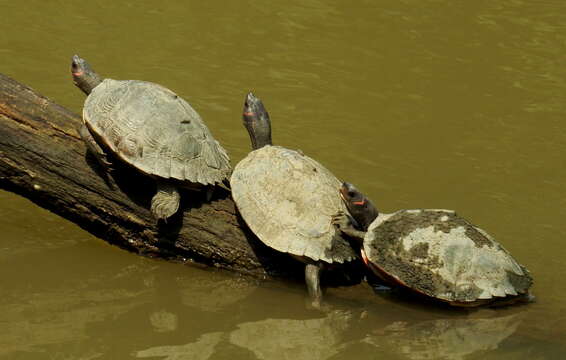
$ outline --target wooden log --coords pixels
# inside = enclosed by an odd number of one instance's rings
[[[182,195],[182,211],[166,224],[157,224],[149,210],[150,200],[156,189],[153,180],[116,161],[112,174],[105,178],[97,164],[86,152],[85,146],[77,132],[82,120],[79,116],[7,76],[0,74],[0,187],[27,197],[39,205],[71,221],[104,240],[121,247],[141,254],[183,262],[198,262],[260,277],[283,276],[301,277],[303,267],[300,263],[263,245],[245,226],[239,216],[228,191],[221,189],[216,191],[211,202],[205,202],[203,193],[186,191]]]

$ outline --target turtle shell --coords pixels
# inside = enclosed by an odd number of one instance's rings
[[[263,243],[279,251],[330,263],[335,262],[341,263],[355,259],[356,255],[348,243],[331,223],[331,216],[339,211],[348,212],[338,193],[341,182],[328,170],[316,161],[298,152],[277,146],[265,146],[248,154],[235,168],[231,178],[232,195],[241,215],[248,226]]]
[[[148,175],[206,184],[218,183],[227,178],[230,172],[229,158],[226,152],[213,137],[201,118],[189,104],[167,88],[153,83],[133,80],[123,81],[105,79],[102,83],[95,87],[86,100],[83,112],[83,120],[96,139],[121,159]]]
[[[364,240],[364,251],[373,269],[386,278],[420,293],[455,305],[468,306],[506,297],[526,294],[532,283],[532,279],[528,271],[522,266],[498,243],[484,231],[472,225],[452,211],[446,210],[425,209],[427,210],[402,210],[392,214],[380,214],[369,227]]]

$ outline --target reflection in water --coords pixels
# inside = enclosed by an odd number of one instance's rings
[[[249,349],[260,359],[286,359],[290,360],[327,359],[339,352],[343,339],[344,334],[352,320],[352,313],[344,311],[333,311],[323,318],[303,320],[281,319],[268,319],[255,322],[249,322],[238,325],[238,329],[230,333],[229,340],[232,344]]]
[[[186,342],[187,337],[200,337],[202,333],[229,320],[232,314],[225,315],[228,308],[248,296],[256,287],[252,282],[221,272],[200,270],[195,268],[141,258],[85,236],[82,231],[72,224],[60,221],[55,215],[36,207],[28,207],[26,212],[17,210],[29,204],[27,200],[0,191],[0,198],[13,205],[10,215],[19,214],[23,217],[31,217],[30,224],[40,218],[45,222],[58,221],[58,226],[50,231],[36,232],[32,229],[18,233],[18,228],[11,228],[14,240],[0,236],[0,273],[13,275],[0,277],[1,294],[0,299],[0,359],[24,358],[71,359],[99,359],[112,353],[111,358],[127,358],[138,344],[161,344],[170,341]],[[203,327],[204,318],[210,323]],[[50,236],[45,240],[40,233]]]
[[[164,360],[184,360],[188,359],[195,360],[205,360],[210,359],[214,352],[216,346],[220,341],[223,334],[220,332],[215,332],[202,335],[197,341],[179,346],[161,346],[155,347],[145,350],[139,351],[134,354],[136,358],[151,358],[158,357]]]
[[[476,353],[486,354],[490,351],[497,349],[499,344],[514,333],[521,322],[520,314],[481,319],[469,318],[441,319],[410,323],[403,321],[398,321],[388,324],[375,324],[373,332],[364,334],[360,329],[371,329],[374,319],[370,319],[365,312],[335,310],[329,312],[325,317],[306,319],[278,319],[272,318],[238,324],[234,330],[225,333],[219,332],[208,333],[185,345],[158,346],[135,352],[136,357],[142,358],[154,356],[169,360],[192,358],[202,360],[212,359],[219,349],[226,347],[225,342],[247,350],[256,358],[262,360],[276,359],[299,360],[342,358],[339,354],[355,354],[355,349],[363,345],[372,347],[375,351],[394,358],[420,359],[442,359],[459,360]]]
[[[379,348],[385,344],[407,358],[416,360],[429,359],[441,359],[460,360],[474,353],[495,350],[501,342],[513,334],[521,322],[521,317],[517,314],[502,317],[483,319],[443,319],[426,321],[415,324],[409,324],[403,321],[393,323],[385,327],[382,334],[367,337],[362,340]]]
[[[154,312],[150,314],[150,322],[156,332],[169,332],[177,330],[178,326],[178,316],[175,314],[162,309]]]
[[[226,278],[223,274],[213,273],[205,273],[205,276],[196,278],[190,277],[185,277],[178,280],[180,291],[181,302],[185,305],[211,312],[218,312],[231,305],[236,304],[242,301],[250,295],[256,287],[251,285],[250,281],[237,278]]]

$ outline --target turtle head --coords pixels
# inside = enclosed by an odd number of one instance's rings
[[[352,184],[344,182],[340,188],[340,195],[344,202],[348,210],[356,222],[362,227],[363,231],[367,231],[368,227],[375,219],[379,213],[371,201]]]
[[[102,82],[102,80],[98,74],[92,70],[91,66],[83,59],[76,55],[72,56],[71,71],[74,84],[81,89],[84,93],[88,95],[96,86]]]
[[[272,145],[271,132],[271,123],[269,115],[260,99],[256,97],[253,93],[249,92],[246,97],[243,112],[243,122],[249,134],[252,144],[252,148],[255,150],[267,145]]]

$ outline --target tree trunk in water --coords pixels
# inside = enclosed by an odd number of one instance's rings
[[[106,178],[95,160],[86,152],[86,147],[77,133],[81,123],[80,117],[5,75],[0,74],[0,187],[17,193],[75,223],[108,242],[141,254],[182,262],[190,260],[261,277],[272,276],[296,276],[302,272],[303,266],[289,257],[265,246],[247,229],[239,216],[228,191],[221,189],[216,190],[211,201],[206,203],[204,193],[187,191],[182,192],[182,211],[169,220],[167,224],[158,224],[149,211],[150,200],[155,192],[154,180],[114,160],[115,170]]]

